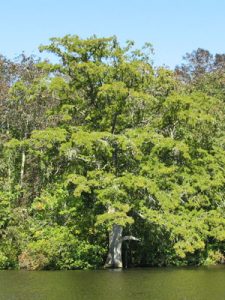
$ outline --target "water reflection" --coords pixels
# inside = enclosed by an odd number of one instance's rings
[[[218,267],[200,268],[181,268],[142,269],[114,270],[84,271],[46,271],[37,272],[15,271],[0,271],[0,299],[9,300],[69,300],[77,300],[81,299],[96,300],[125,300],[129,299],[154,300],[203,300],[225,300],[225,266],[216,266]]]

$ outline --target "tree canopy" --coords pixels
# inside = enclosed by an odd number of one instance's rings
[[[39,50],[49,52],[57,57],[57,64],[23,55],[13,62],[0,55],[0,109],[1,113],[0,142],[0,239],[0,268],[57,269],[94,268],[103,266],[105,262],[110,260],[109,256],[113,238],[117,231],[122,253],[121,259],[125,266],[139,265],[144,266],[207,264],[223,262],[225,254],[225,176],[224,103],[225,99],[224,54],[211,55],[207,50],[199,49],[185,56],[185,63],[172,70],[165,67],[154,67],[152,59],[152,46],[148,42],[140,49],[136,49],[134,42],[129,41],[122,47],[116,37],[100,38],[93,36],[87,39],[71,35],[60,38],[51,38],[48,45],[41,46]]]

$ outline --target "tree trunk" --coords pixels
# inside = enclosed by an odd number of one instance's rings
[[[22,154],[21,166],[20,175],[20,184],[22,187],[23,183],[24,173],[25,165],[26,157],[25,152],[23,149]]]
[[[123,267],[122,260],[122,244],[123,238],[122,240],[123,227],[120,225],[114,224],[109,236],[109,249],[108,254],[104,268],[121,268]]]
[[[8,163],[8,183],[10,187],[11,190],[11,172],[12,174],[11,169],[11,158],[9,154]]]
[[[139,241],[141,240],[133,236],[122,236],[123,231],[123,227],[120,225],[114,224],[112,230],[109,235],[109,249],[107,258],[104,267],[107,268],[123,268],[122,255],[122,245],[123,241],[131,240],[135,241]]]

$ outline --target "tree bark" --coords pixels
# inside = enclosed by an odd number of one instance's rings
[[[20,184],[22,187],[23,183],[24,173],[25,165],[26,157],[24,149],[22,152],[21,166],[20,175]]]
[[[107,258],[105,264],[104,268],[121,268],[123,267],[122,260],[122,244],[123,238],[122,240],[123,227],[120,225],[114,224],[112,230],[109,235],[109,249]]]
[[[123,241],[131,240],[135,241],[139,241],[141,240],[133,236],[126,236],[122,237],[123,229],[124,228],[120,225],[114,224],[109,236],[109,249],[107,258],[104,267],[107,268],[123,268],[122,255],[122,245]]]
[[[12,174],[11,169],[11,158],[9,154],[8,163],[8,182],[11,189],[11,172]]]

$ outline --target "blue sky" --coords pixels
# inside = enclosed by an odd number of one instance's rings
[[[128,39],[134,40],[138,48],[146,42],[151,42],[155,49],[155,53],[154,60],[156,65],[165,64],[172,67],[180,63],[184,54],[200,47],[208,49],[213,53],[225,53],[225,0],[91,0],[2,0],[0,7],[0,53],[12,58],[19,54],[23,51],[27,54],[38,54],[38,45],[48,43],[49,38],[55,36],[62,36],[66,34],[77,34],[84,38],[94,34],[101,36],[106,36],[117,35],[119,39],[122,43]]]

